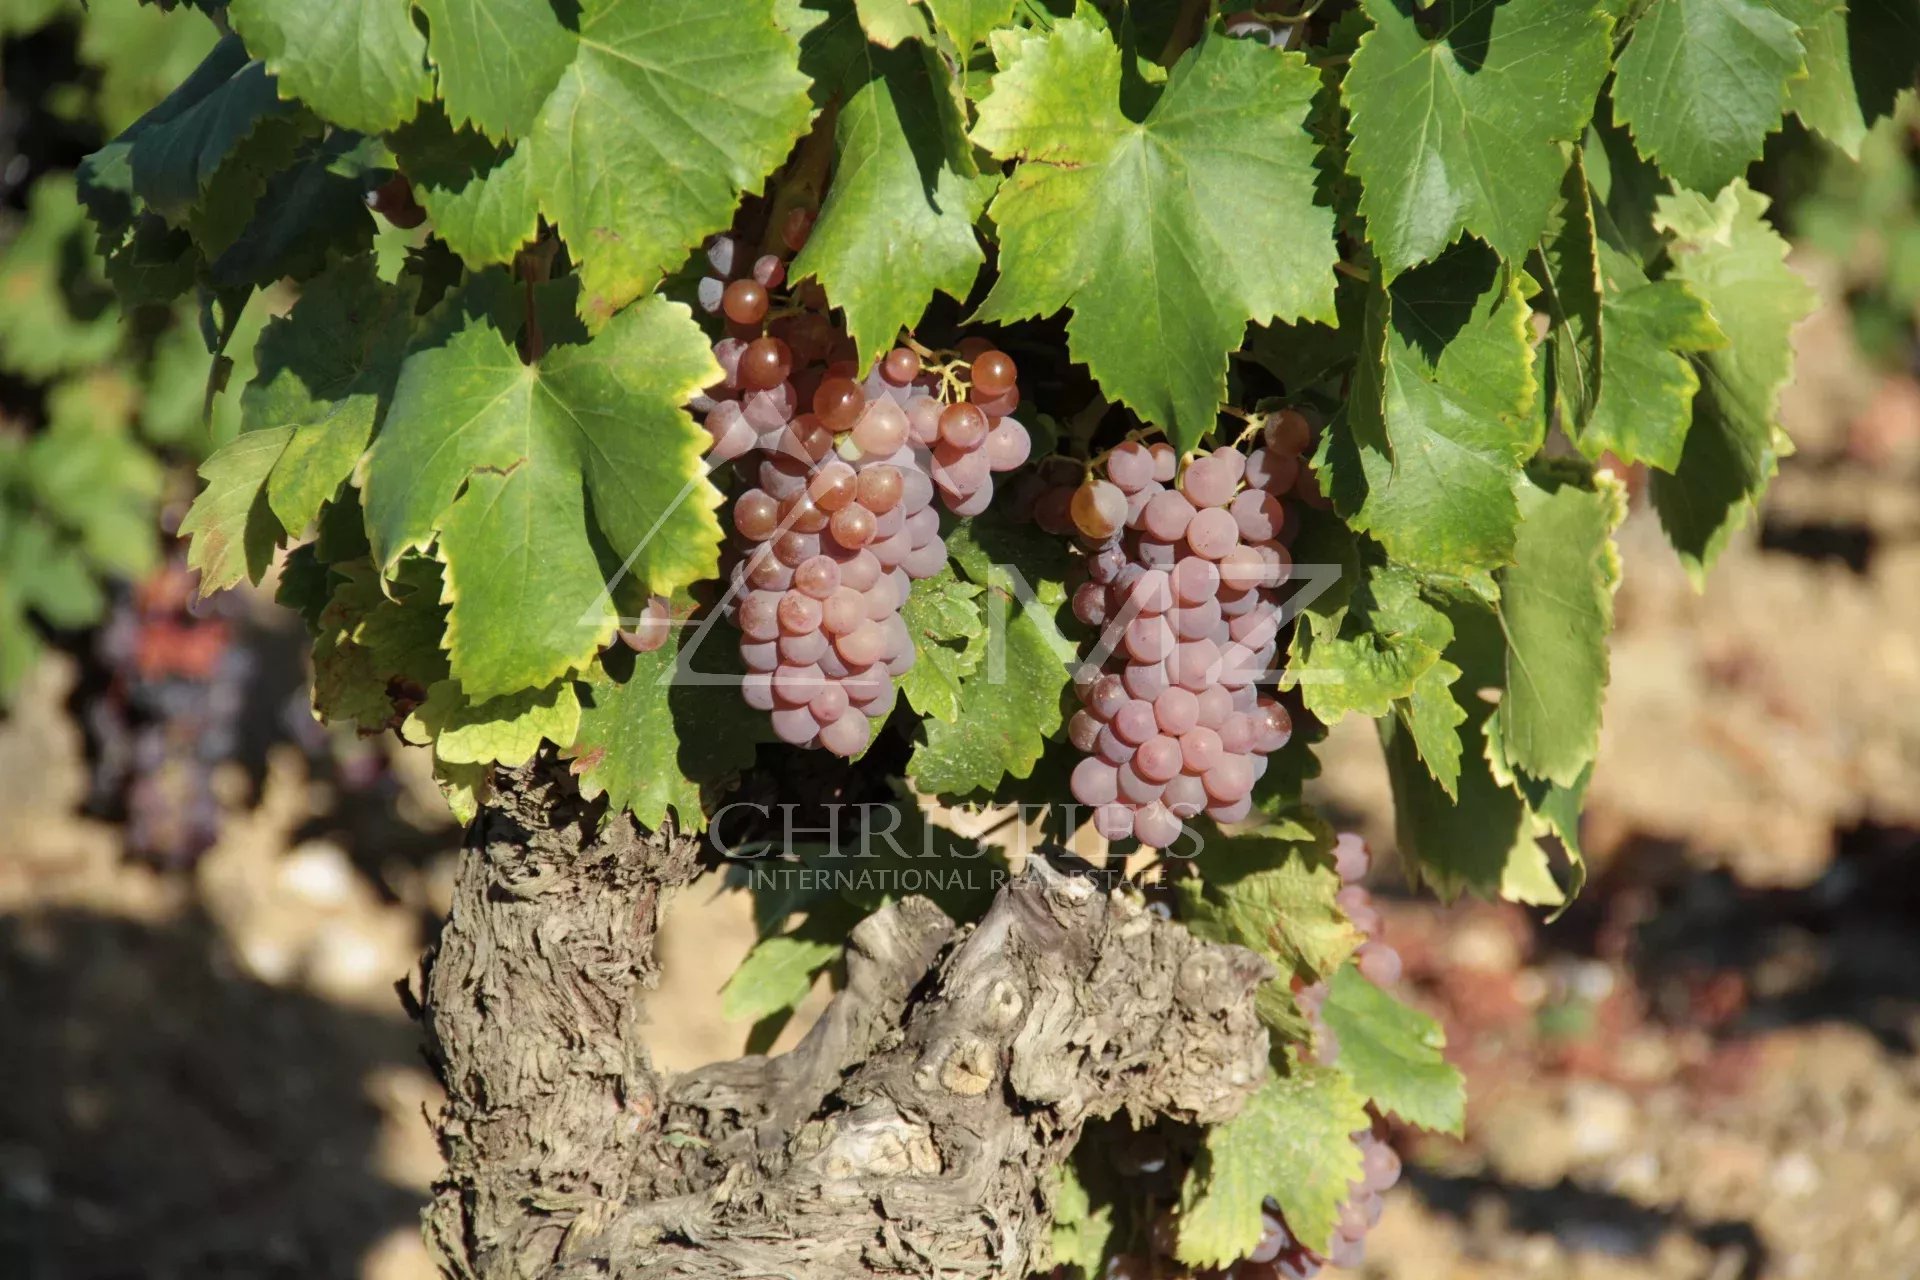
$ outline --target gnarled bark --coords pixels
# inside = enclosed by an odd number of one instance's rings
[[[792,1053],[713,1064],[667,1084],[652,1071],[638,1037],[640,997],[653,978],[653,940],[663,895],[692,876],[694,842],[615,818],[601,831],[558,771],[542,766],[503,778],[499,801],[474,825],[455,905],[426,987],[432,1038],[450,1093],[441,1126],[449,1164],[427,1222],[452,1274],[484,1280],[780,1276],[801,1280],[942,1274],[1019,1278],[1043,1262],[1052,1178],[1089,1120],[1121,1112],[1207,1124],[1231,1117],[1263,1076],[1267,1044],[1251,995],[1272,969],[1251,951],[1202,941],[1092,881],[1039,863],[1003,888],[978,924],[959,927],[925,899],[908,898],[871,915],[849,937],[846,986]]]

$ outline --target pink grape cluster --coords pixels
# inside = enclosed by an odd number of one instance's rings
[[[1367,938],[1354,955],[1360,975],[1379,986],[1390,986],[1398,982],[1402,973],[1402,960],[1396,949],[1379,937],[1384,923],[1363,882],[1371,867],[1371,855],[1362,837],[1354,833],[1341,833],[1336,839],[1333,851],[1336,871],[1343,883],[1334,900],[1350,920]],[[1312,1031],[1315,1059],[1323,1065],[1331,1065],[1339,1057],[1340,1047],[1336,1036],[1321,1016],[1328,990],[1325,981],[1301,987],[1294,998],[1308,1019]]]
[[[784,266],[775,254],[760,258],[750,273],[731,280],[738,252],[724,236],[707,249],[715,275],[702,282],[702,304],[726,315],[730,333],[713,346],[724,378],[696,401],[715,462],[730,463],[737,488],[729,513],[730,590],[723,608],[740,632],[746,703],[770,713],[773,730],[784,741],[850,757],[862,751],[892,704],[895,680],[912,666],[916,654],[901,612],[913,581],[939,573],[947,558],[934,496],[958,516],[978,514],[992,497],[991,474],[1024,464],[1030,447],[1027,431],[1011,414],[1019,399],[1014,363],[984,342],[961,350],[969,375],[967,399],[947,403],[936,392],[944,384],[909,346],[896,347],[860,378],[851,343],[831,324],[817,290],[801,289],[771,322],[770,292],[784,282]]]
[[[1262,445],[1247,452],[1229,446],[1192,458],[1176,476],[1177,459],[1169,445],[1126,442],[1108,453],[1102,477],[1040,495],[1034,519],[1049,531],[1078,535],[1085,577],[1071,599],[1076,618],[1101,632],[1098,645],[1074,682],[1082,705],[1068,723],[1069,740],[1084,754],[1069,780],[1074,799],[1093,808],[1094,827],[1108,839],[1134,838],[1147,847],[1168,848],[1196,813],[1230,824],[1250,815],[1252,788],[1267,768],[1267,756],[1290,740],[1292,725],[1288,711],[1258,686],[1275,665],[1282,619],[1280,591],[1294,563],[1286,547],[1294,529],[1281,495],[1295,491],[1310,431],[1304,417],[1284,410],[1267,421]]]

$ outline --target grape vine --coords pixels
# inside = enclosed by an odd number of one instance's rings
[[[697,833],[732,799],[858,769],[900,800],[893,825],[784,841],[783,857],[837,856],[908,823],[935,862],[980,855],[955,813],[989,802],[1091,851],[1192,935],[1255,952],[1271,970],[1254,1003],[1272,1054],[1237,1117],[1167,1137],[1153,1222],[1121,1240],[1071,1179],[1052,1189],[1055,1263],[1088,1276],[1114,1266],[1295,1276],[1353,1259],[1399,1166],[1386,1140],[1411,1127],[1458,1132],[1465,1108],[1437,1026],[1403,1001],[1359,846],[1335,835],[1307,798],[1326,727],[1351,715],[1374,721],[1392,785],[1398,863],[1417,884],[1558,907],[1581,885],[1580,809],[1597,751],[1630,490],[1697,578],[1746,524],[1789,446],[1777,422],[1795,325],[1812,304],[1748,170],[1788,119],[1853,155],[1913,81],[1920,26],[1901,6],[1585,0],[1261,0],[1240,11],[1184,0],[581,0],[354,0],[350,22],[301,0],[198,0],[157,21],[194,25],[196,62],[81,165],[68,201],[122,300],[192,312],[220,431],[181,529],[205,590],[269,578],[313,634],[315,713],[421,745],[457,814],[472,819],[520,769],[565,759],[568,787],[651,830]],[[764,937],[727,989],[729,1006],[785,1017],[875,900],[820,890],[763,903]],[[49,599],[0,582],[0,627]]]

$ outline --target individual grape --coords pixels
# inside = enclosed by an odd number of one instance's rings
[[[750,389],[761,390],[769,389],[786,380],[792,369],[792,352],[782,340],[770,336],[758,338],[749,343],[741,354],[739,362],[739,377],[742,385]]]
[[[829,520],[829,513],[818,505],[807,492],[803,492],[782,503],[780,507],[780,524],[784,530],[809,535],[817,535],[827,527]]]
[[[1401,958],[1396,950],[1386,943],[1375,941],[1370,941],[1361,945],[1356,954],[1356,962],[1361,974],[1376,985],[1391,986],[1399,981],[1402,970]]]
[[[1192,774],[1182,772],[1169,781],[1161,797],[1162,801],[1175,816],[1182,818],[1192,817],[1206,809],[1209,801],[1200,778]]]
[[[749,453],[757,444],[757,435],[752,425],[747,422],[737,401],[721,401],[715,411],[709,414],[704,424],[710,439],[708,454],[717,462],[731,461]]]
[[[1103,760],[1115,765],[1124,764],[1131,760],[1136,751],[1134,746],[1123,741],[1114,731],[1111,724],[1103,725],[1096,738],[1095,753]]]
[[[833,514],[828,527],[832,537],[840,546],[850,549],[864,548],[875,539],[876,525],[873,514],[857,503],[853,503]]]
[[[1336,893],[1335,901],[1352,923],[1364,933],[1371,935],[1379,932],[1382,922],[1379,912],[1372,905],[1370,895],[1367,890],[1357,885],[1349,885]]]
[[[786,279],[786,265],[778,255],[769,253],[762,255],[755,260],[752,270],[752,275],[755,281],[766,289],[778,288]],[[757,320],[746,323],[757,323]]]
[[[886,380],[896,386],[906,386],[919,376],[922,368],[921,356],[908,347],[895,347],[881,361],[881,371]]]
[[[1305,416],[1297,410],[1289,408],[1270,415],[1263,428],[1263,440],[1269,452],[1274,455],[1297,457],[1305,451],[1311,441],[1312,428]]]
[[[1141,527],[1155,538],[1168,543],[1176,542],[1185,536],[1189,524],[1195,515],[1195,508],[1187,498],[1178,492],[1166,491],[1154,496],[1147,504],[1142,515]]]
[[[836,593],[840,586],[840,568],[829,556],[819,555],[804,561],[794,569],[793,585],[795,589],[818,601],[825,601]]]
[[[781,239],[786,248],[797,254],[805,245],[817,216],[817,212],[804,206],[797,206],[786,213],[781,225]]]
[[[940,401],[930,397],[923,397],[911,401],[907,407],[910,437],[914,443],[930,448],[940,440],[939,426],[943,407]]]
[[[867,398],[859,383],[845,376],[831,376],[822,380],[815,392],[812,401],[813,413],[834,433],[844,432],[852,428],[861,416],[867,404]]]
[[[1095,582],[1085,582],[1075,589],[1071,604],[1073,614],[1082,623],[1091,627],[1101,627],[1107,619],[1107,590]]]
[[[1014,361],[1003,352],[990,348],[972,359],[969,372],[972,388],[990,397],[1002,395],[1016,385],[1017,371]]]
[[[1098,834],[1111,841],[1126,839],[1133,834],[1133,810],[1125,805],[1114,802],[1098,806],[1093,813],[1093,824]]]
[[[1127,604],[1140,615],[1155,616],[1165,613],[1173,606],[1174,599],[1170,576],[1166,571],[1158,569],[1148,569],[1137,578],[1126,591]]]
[[[1170,574],[1170,583],[1174,598],[1182,605],[1197,605],[1217,595],[1222,579],[1222,570],[1207,560],[1190,557],[1177,562]]]
[[[1081,533],[1091,539],[1104,540],[1118,531],[1125,524],[1127,505],[1125,496],[1118,487],[1105,481],[1089,479],[1076,489],[1071,500],[1070,512],[1074,523]]]
[[[1121,674],[1122,681],[1130,697],[1155,703],[1171,686],[1165,662],[1128,662]]]
[[[744,676],[742,682],[742,696],[747,705],[753,709],[765,712],[773,711],[776,705],[772,696],[770,672],[753,671]]]
[[[637,653],[652,652],[664,646],[671,635],[672,617],[668,601],[659,595],[649,599],[632,629],[620,631],[620,638]]]
[[[776,649],[781,661],[789,665],[802,666],[817,663],[830,652],[830,639],[823,631],[816,629],[803,633],[783,633],[776,643]]]
[[[864,468],[858,476],[858,498],[861,505],[877,515],[883,515],[896,510],[903,494],[904,484],[900,470],[892,465],[883,464]]]
[[[769,641],[775,640],[780,631],[778,612],[779,605],[784,596],[770,592],[756,591],[748,594],[741,600],[736,612],[736,622],[743,634],[752,640]]]
[[[1070,791],[1079,803],[1091,806],[1107,805],[1116,799],[1118,774],[1115,766],[1093,756],[1088,756],[1077,764],[1069,780]]]
[[[789,423],[780,437],[780,450],[799,462],[810,471],[832,455],[834,444],[834,433],[817,415],[804,414]]]
[[[1162,618],[1155,616],[1139,616],[1127,625],[1124,635],[1125,652],[1135,661],[1143,664],[1161,662],[1174,650],[1176,642],[1171,629]]]
[[[771,673],[780,663],[780,646],[777,641],[769,642],[743,641],[739,648],[743,661],[750,671]]]
[[[793,745],[807,745],[814,741],[820,730],[819,724],[806,706],[774,706],[770,717],[773,730],[781,740]]]
[[[835,755],[850,758],[865,749],[871,738],[871,721],[861,711],[849,709],[819,730],[820,744]]]
[[[849,704],[849,699],[844,685],[837,682],[828,682],[823,684],[819,690],[807,704],[807,709],[822,726],[830,725],[845,712]]]
[[[1137,748],[1156,733],[1157,725],[1152,704],[1140,699],[1130,699],[1115,710],[1109,722],[1118,736],[1129,745]]]
[[[1154,481],[1154,457],[1145,445],[1129,440],[1116,447],[1108,454],[1106,468],[1108,480],[1125,492],[1131,494],[1142,490]]]
[[[1083,709],[1075,712],[1068,723],[1068,737],[1077,750],[1090,755],[1093,751],[1101,728],[1100,722],[1087,711]]]
[[[788,529],[776,537],[770,544],[777,559],[790,568],[821,552],[820,534],[804,532],[796,529]]]
[[[757,542],[764,541],[771,536],[779,526],[780,510],[778,502],[761,489],[748,489],[734,503],[733,514],[734,528],[745,537]]]
[[[1030,455],[1031,443],[1029,434],[1024,426],[1010,417],[1002,417],[989,431],[983,447],[991,470],[997,473],[1011,471],[1023,465]]]
[[[1162,733],[1149,737],[1139,745],[1131,765],[1141,777],[1152,783],[1165,784],[1182,771],[1183,755],[1177,740]]]
[[[1203,778],[1220,763],[1224,755],[1219,733],[1202,723],[1190,730],[1179,739],[1183,757],[1183,768],[1187,772]],[[1213,795],[1213,790],[1209,787],[1208,794]]]
[[[1210,507],[1196,513],[1188,523],[1184,533],[1187,545],[1195,554],[1211,561],[1216,561],[1239,544],[1238,526],[1231,514],[1216,507]]]
[[[1196,509],[1204,509],[1224,506],[1231,498],[1239,479],[1235,469],[1219,455],[1209,455],[1195,459],[1189,463],[1180,481],[1180,491]]]
[[[1370,868],[1370,853],[1363,838],[1354,833],[1341,833],[1336,838],[1333,849],[1336,872],[1345,884],[1355,884],[1364,879]]]
[[[941,441],[958,450],[969,451],[977,448],[985,441],[991,425],[987,415],[977,406],[966,402],[960,402],[948,406],[940,415],[939,428]]]
[[[907,441],[909,425],[905,410],[892,400],[884,397],[870,402],[851,429],[851,440],[867,458],[886,458],[896,453]]]
[[[1162,733],[1178,738],[1197,726],[1199,702],[1195,694],[1182,687],[1169,687],[1157,695],[1153,702],[1156,722]]]
[[[1181,838],[1182,821],[1157,798],[1142,804],[1133,817],[1133,836],[1149,848],[1166,848]]]
[[[769,301],[767,291],[762,283],[754,279],[737,279],[726,285],[720,306],[730,321],[747,326],[759,324],[768,311]]]
[[[782,705],[796,706],[808,703],[818,692],[826,679],[819,665],[810,663],[805,665],[783,664],[773,672],[773,686],[776,701]]]

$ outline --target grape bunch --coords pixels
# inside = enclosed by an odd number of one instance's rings
[[[1011,358],[981,341],[963,343],[957,357],[927,365],[920,348],[898,345],[861,377],[850,339],[829,320],[824,295],[809,281],[776,310],[774,294],[786,280],[783,259],[763,254],[746,269],[735,240],[720,236],[706,250],[713,273],[699,284],[702,307],[724,316],[730,332],[713,346],[724,380],[696,399],[715,463],[730,463],[736,485],[728,517],[729,589],[723,609],[739,631],[746,702],[768,713],[781,740],[850,757],[862,751],[893,702],[895,680],[912,666],[916,654],[901,612],[913,581],[937,574],[948,559],[934,498],[959,517],[979,514],[992,498],[992,474],[1022,466],[1030,449],[1028,433],[1012,413],[1018,404],[1017,371]],[[782,228],[790,250],[804,242],[808,222],[798,210]]]
[[[1075,589],[1071,605],[1078,620],[1100,630],[1100,641],[1074,680],[1081,706],[1068,723],[1069,739],[1083,755],[1069,784],[1076,801],[1092,807],[1094,827],[1110,841],[1131,836],[1147,847],[1166,848],[1180,836],[1184,820],[1202,812],[1221,823],[1239,822],[1250,814],[1252,788],[1266,769],[1266,756],[1289,741],[1293,725],[1288,710],[1258,687],[1275,664],[1282,618],[1279,592],[1294,563],[1286,547],[1295,527],[1281,496],[1296,492],[1311,428],[1301,413],[1285,409],[1266,420],[1259,448],[1225,447],[1191,458],[1182,470],[1170,445],[1124,442],[1106,456],[1103,477],[1090,475],[1072,491],[1057,486],[1036,498],[1032,517],[1044,530],[1078,536],[1085,579]]]
[[[1380,986],[1389,986],[1399,981],[1403,965],[1398,951],[1378,936],[1382,929],[1382,918],[1363,882],[1371,866],[1371,855],[1363,839],[1355,833],[1341,833],[1336,839],[1333,851],[1336,871],[1343,884],[1334,901],[1353,924],[1368,938],[1355,953],[1356,966],[1363,977]],[[1330,1066],[1339,1056],[1340,1049],[1336,1035],[1320,1016],[1329,990],[1325,981],[1301,987],[1295,994],[1296,1002],[1308,1019],[1312,1033],[1315,1060]]]

